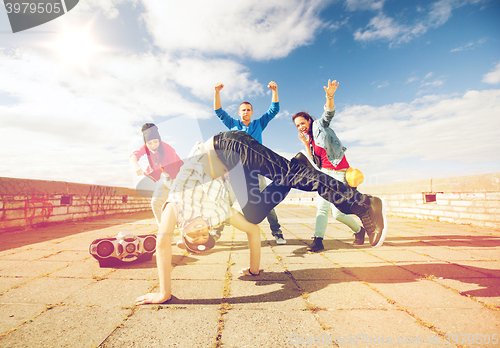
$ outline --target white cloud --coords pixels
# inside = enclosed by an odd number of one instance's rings
[[[384,81],[378,85],[377,84],[377,88],[383,88],[388,86],[389,84],[389,82],[388,81]]]
[[[498,63],[497,63],[494,69],[488,73],[483,76],[482,82],[490,84],[496,84],[500,83],[500,62]]]
[[[378,10],[382,9],[385,0],[346,0],[345,3],[346,8],[348,11],[367,10]]]
[[[420,78],[416,77],[409,77],[406,82],[407,84],[410,83],[411,83],[418,80]]]
[[[485,90],[483,91],[470,91],[459,97],[432,95],[417,99],[410,103],[399,103],[376,107],[366,105],[350,106],[338,113],[332,125],[344,144],[348,144],[348,160],[353,167],[358,167],[367,173],[375,175],[400,175],[399,181],[412,180],[404,177],[404,173],[399,171],[402,162],[412,159],[416,163],[421,163],[421,169],[417,168],[413,175],[421,175],[424,167],[428,168],[430,163],[454,162],[471,167],[487,163],[498,162],[498,154],[500,150],[500,141],[498,137],[498,129],[500,129],[500,90]],[[380,180],[385,182],[394,181],[393,177]],[[435,170],[430,175],[437,175]]]
[[[421,86],[422,87],[436,87],[440,86],[444,84],[444,81],[440,80],[434,80],[436,81],[422,83]]]
[[[185,54],[200,53],[206,55],[219,54],[249,57],[259,60],[265,60],[283,57],[298,47],[312,42],[314,35],[324,24],[317,16],[323,5],[322,1],[308,0],[272,0],[264,1],[256,0],[242,1],[220,0],[206,1],[200,0],[167,2],[159,1],[143,1],[146,10],[142,17],[157,46],[165,51]]]
[[[368,25],[366,30],[362,32],[361,29],[356,30],[354,34],[355,40],[362,41],[372,41],[376,40],[383,39],[393,40],[401,35],[401,33],[406,30],[397,24],[391,19],[382,14],[380,14],[375,17],[371,19]]]
[[[213,88],[217,77],[223,77],[228,87],[224,99],[233,100],[249,93],[262,94],[263,87],[256,81],[251,80],[245,67],[230,61],[209,61],[188,59],[172,60],[169,55],[148,53],[126,56],[105,52],[88,62],[88,75],[70,66],[63,67],[55,60],[28,49],[19,49],[11,51],[0,50],[0,75],[2,79],[0,86],[0,97],[10,101],[0,105],[0,154],[3,163],[2,176],[64,180],[88,183],[129,186],[131,182],[128,163],[129,140],[137,135],[141,123],[152,121],[152,116],[194,115],[199,118],[213,117],[213,107],[188,100],[189,94],[180,94],[179,86],[189,88],[197,100],[213,98]],[[201,70],[206,73],[197,75]]]
[[[450,52],[458,52],[462,51],[473,50],[478,46],[479,46],[487,41],[486,40],[484,37],[476,42],[470,42],[461,46],[455,48],[450,50]]]
[[[363,29],[357,29],[354,34],[354,39],[359,41],[366,42],[381,40],[389,41],[391,46],[395,44],[399,44],[408,42],[425,33],[430,29],[438,27],[446,23],[455,9],[470,4],[474,4],[478,2],[477,0],[439,0],[431,4],[426,16],[425,11],[420,7],[415,8],[418,13],[424,14],[424,17],[416,22],[408,24],[404,23],[398,23],[392,18],[383,13],[382,4],[380,4],[380,10],[378,14],[370,20],[367,26]],[[360,0],[353,3],[357,4],[366,2]]]
[[[474,48],[474,43],[470,42],[462,46],[455,48],[449,51],[452,52],[457,52],[466,50],[470,50]]]

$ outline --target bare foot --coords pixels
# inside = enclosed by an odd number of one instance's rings
[[[137,305],[141,305],[151,303],[163,303],[169,300],[170,300],[171,297],[160,293],[148,293],[148,294],[141,296],[137,298],[135,304]]]

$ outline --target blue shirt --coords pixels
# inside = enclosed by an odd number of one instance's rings
[[[279,102],[272,102],[272,103],[269,109],[260,119],[254,120],[247,126],[243,124],[241,120],[234,119],[229,115],[221,108],[214,110],[217,116],[226,126],[230,130],[240,130],[246,132],[262,144],[262,134],[263,130],[267,127],[268,123],[278,114],[279,110]]]

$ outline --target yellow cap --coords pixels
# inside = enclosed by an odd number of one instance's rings
[[[349,186],[354,187],[358,187],[364,180],[364,176],[362,172],[358,169],[355,169],[351,167],[349,167],[346,172],[346,180]]]

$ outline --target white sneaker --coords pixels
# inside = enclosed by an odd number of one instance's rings
[[[284,238],[282,234],[278,234],[274,236],[276,240],[276,242],[278,245],[282,245],[286,244],[286,240]]]

